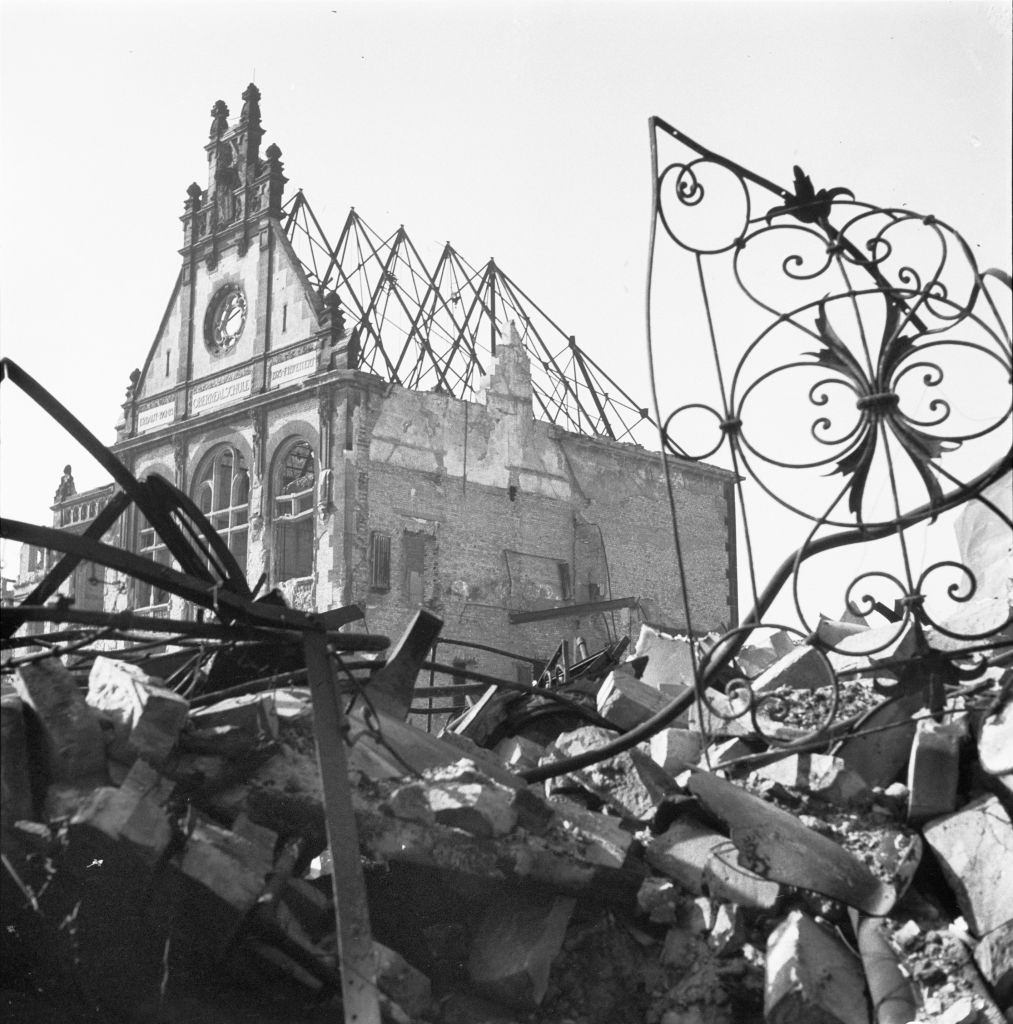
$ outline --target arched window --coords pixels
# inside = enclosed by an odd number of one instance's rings
[[[275,582],[313,575],[314,521],[313,517],[314,493],[316,474],[314,453],[309,444],[301,439],[296,439],[281,449],[275,461],[273,476],[274,570]]]
[[[202,462],[194,480],[192,494],[198,506],[227,545],[242,570],[246,571],[250,480],[243,456],[233,447],[225,446],[215,450]]]

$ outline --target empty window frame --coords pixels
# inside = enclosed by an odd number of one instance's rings
[[[240,568],[245,572],[247,561],[250,480],[243,455],[232,446],[223,446],[213,451],[201,464],[193,483],[193,498],[219,535],[224,540]]]
[[[370,570],[370,589],[380,591],[388,591],[390,587],[390,536],[385,533],[373,531],[370,536],[369,566]]]
[[[315,457],[311,447],[305,440],[297,439],[284,446],[276,459],[273,477],[274,575],[276,583],[293,578],[308,577],[313,574],[314,525],[313,511],[316,476]]]

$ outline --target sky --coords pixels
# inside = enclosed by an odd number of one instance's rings
[[[291,194],[303,187],[324,227],[335,236],[350,205],[383,236],[403,223],[424,257],[434,264],[446,239],[476,267],[490,257],[632,394],[648,405],[644,310],[651,190],[647,118],[659,115],[702,143],[787,186],[793,163],[802,164],[818,187],[847,186],[865,200],[937,214],[965,234],[982,266],[1011,265],[1010,4],[951,2],[468,2],[183,3],[7,2],[0,4],[0,136],[5,223],[0,242],[0,350],[38,378],[103,440],[109,443],[131,369],[144,363],[180,265],[182,203],[191,180],[206,185],[205,153],[210,106],[221,97],[238,116],[243,88],[252,79],[261,90],[265,143],[281,146]],[[5,385],[0,412],[0,496],[4,515],[44,523],[64,463],[72,463],[79,490],[105,482],[96,466]],[[678,343],[659,352],[660,388],[693,364]],[[6,550],[2,574],[18,570]]]

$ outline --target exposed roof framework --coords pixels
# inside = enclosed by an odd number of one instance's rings
[[[648,411],[630,397],[492,260],[477,270],[447,242],[432,272],[402,226],[386,238],[377,233],[352,208],[334,245],[330,242],[301,190],[285,206],[284,228],[312,285],[322,293],[337,293],[348,325],[358,341],[358,367],[410,389],[446,392],[460,399],[475,400],[482,376],[489,372],[497,346],[512,328],[530,357],[535,416],[573,432],[615,440],[651,443],[653,421]]]

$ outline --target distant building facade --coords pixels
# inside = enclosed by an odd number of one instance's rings
[[[250,85],[235,124],[220,101],[212,111],[208,186],[191,185],[184,205],[182,266],[147,359],[131,380],[113,449],[137,477],[158,473],[191,495],[222,536],[251,581],[278,588],[296,607],[323,609],[359,603],[370,631],[398,636],[420,606],[445,619],[444,635],[546,659],[562,638],[582,637],[591,650],[647,620],[676,629],[686,628],[660,456],[636,445],[570,431],[535,417],[529,356],[513,324],[499,323],[494,358],[473,400],[402,386],[359,365],[356,323],[331,292],[316,290],[282,226],[284,178],[278,147],[268,146],[262,158],[259,92]],[[736,620],[732,475],[707,465],[671,459],[696,629],[713,629]],[[188,614],[181,600],[134,580],[100,580],[103,606],[177,618]],[[153,531],[133,510],[118,524],[118,542],[156,560],[169,560]],[[510,659],[479,651],[461,651],[460,663],[513,677]],[[53,507],[62,527],[65,513],[108,497],[104,490],[60,499]],[[97,600],[84,582],[67,586],[77,602]]]

